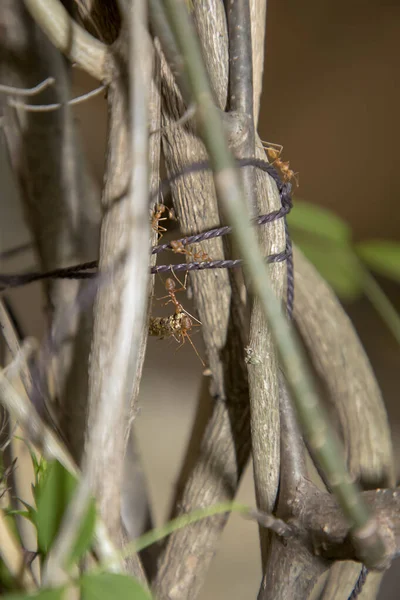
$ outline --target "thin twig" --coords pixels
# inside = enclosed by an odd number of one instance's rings
[[[21,88],[0,84],[0,92],[8,95],[23,96],[28,97],[33,96],[40,93],[55,83],[55,78],[49,77],[43,81],[35,86],[31,88]]]
[[[41,420],[33,406],[28,399],[22,399],[8,381],[1,369],[0,374],[0,402],[11,415],[25,431],[27,437],[36,448],[48,459],[58,460],[72,475],[78,477],[78,470],[73,460],[63,445],[57,438],[47,425]],[[103,523],[97,518],[95,533],[96,531],[96,538],[95,547],[102,561],[106,561],[111,571],[122,572],[123,568],[118,555],[110,540],[106,529]]]
[[[82,68],[95,78],[101,81],[106,80],[108,76],[107,60],[109,56],[109,52],[107,46],[92,36],[76,23],[70,16],[59,0],[24,0],[26,6],[34,19],[43,30],[54,45]]]
[[[283,315],[280,304],[271,287],[268,271],[259,248],[256,235],[251,225],[243,200],[233,159],[230,154],[219,115],[214,105],[199,45],[183,1],[165,0],[166,12],[178,46],[184,57],[192,93],[198,104],[198,116],[202,131],[203,140],[208,150],[215,174],[215,183],[219,198],[230,222],[236,230],[236,241],[244,260],[246,269],[255,292],[261,300],[265,316],[269,320],[295,400],[298,416],[313,453],[325,472],[345,514],[351,523],[354,540],[360,540],[359,552],[366,550],[365,563],[369,566],[377,565],[386,552],[376,524],[360,494],[359,487],[349,479],[338,437],[330,430],[327,418],[319,403],[312,379],[307,367],[299,341]]]
[[[17,360],[17,357],[22,356],[19,341],[12,322],[2,299],[0,297],[0,325],[1,331],[13,360]],[[22,364],[19,365],[19,375],[29,398],[32,388],[32,376],[25,356],[22,360]]]
[[[249,0],[236,0],[227,2],[227,14],[229,41],[229,84],[228,103],[230,111],[240,113],[241,117],[245,119],[245,134],[239,156],[252,157],[255,151],[255,141],[253,87],[253,61],[252,57],[251,20]],[[255,176],[253,167],[249,167],[243,171],[242,178],[244,193],[250,213],[255,212]]]
[[[173,35],[165,15],[163,3],[158,0],[149,0],[149,13],[151,25],[154,35],[158,37],[162,47],[162,50],[166,58],[174,76],[178,84],[184,100],[189,110],[191,103],[191,97],[190,90],[185,71],[183,58],[178,49]]]
[[[62,110],[44,114],[22,113],[8,106],[5,100],[6,121],[5,130],[8,150],[12,167],[19,184],[26,215],[40,260],[40,266],[44,271],[65,265],[69,261],[84,261],[98,252],[98,226],[100,218],[99,193],[97,186],[90,174],[74,125],[72,112],[67,106]],[[45,73],[55,76],[58,84],[46,91],[46,102],[65,104],[70,98],[70,76],[68,63],[57,48],[52,45],[28,12],[23,2],[4,0],[5,47],[9,49],[9,61],[2,65],[13,72],[14,78],[21,87],[29,87],[33,78],[42,79]],[[68,324],[69,330],[57,360],[52,365],[53,383],[57,404],[51,403],[58,411],[62,431],[77,461],[81,459],[86,419],[87,387],[87,365],[91,339],[92,317],[89,310],[85,315],[78,310]],[[52,282],[45,286],[50,310],[48,316],[63,314],[81,287],[81,283]],[[16,53],[15,39],[20,40]],[[35,185],[31,184],[34,172]]]
[[[106,86],[102,85],[97,88],[79,96],[70,100],[65,103],[57,103],[41,105],[33,104],[27,104],[17,101],[13,99],[9,99],[8,104],[13,107],[19,109],[31,112],[49,112],[60,109],[67,105],[70,106],[74,106],[84,102],[100,94],[104,90],[106,89]]]
[[[400,315],[380,286],[373,275],[371,275],[367,269],[360,265],[362,270],[363,284],[363,289],[366,296],[388,328],[396,340],[399,345],[400,343]]]

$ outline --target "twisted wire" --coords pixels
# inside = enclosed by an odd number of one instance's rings
[[[360,573],[356,583],[348,599],[349,600],[355,600],[359,597],[366,582],[367,576],[369,571],[365,565],[363,565]]]
[[[288,229],[286,218],[292,207],[291,192],[291,184],[281,180],[275,168],[269,163],[263,160],[254,158],[238,159],[236,164],[240,167],[252,166],[268,173],[275,182],[277,186],[281,202],[281,208],[264,215],[260,216],[253,220],[254,225],[265,225],[283,217],[285,224],[286,246],[284,251],[265,257],[268,263],[287,261],[287,311],[288,319],[292,318],[294,301],[294,278],[292,245]],[[36,271],[20,274],[0,274],[0,291],[9,288],[19,287],[36,281],[50,279],[89,279],[97,276],[98,261],[96,260],[44,272]],[[240,259],[234,260],[213,260],[175,264],[165,264],[152,266],[150,271],[152,274],[172,271],[181,272],[240,267],[244,262]],[[176,240],[175,243],[179,243],[183,246],[197,243],[232,233],[232,226],[222,226]],[[181,171],[162,181],[156,193],[152,194],[152,201],[170,185],[187,174],[204,171],[210,168],[209,160],[190,165]],[[171,242],[157,245],[152,248],[152,254],[158,254],[164,251],[173,249]]]

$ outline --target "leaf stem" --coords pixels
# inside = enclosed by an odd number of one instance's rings
[[[394,336],[399,345],[400,343],[400,316],[395,308],[374,277],[369,272],[367,269],[360,265],[363,276],[363,288],[366,296]]]

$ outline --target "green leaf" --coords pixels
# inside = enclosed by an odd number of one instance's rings
[[[15,589],[15,582],[7,567],[2,559],[0,557],[0,587],[5,591],[3,592]]]
[[[14,593],[3,596],[3,600],[61,600],[65,590],[64,586],[63,588],[58,588],[44,589],[35,594]]]
[[[20,516],[25,518],[33,523],[32,517],[30,512],[25,510],[21,510],[15,509],[17,510],[8,509],[4,509],[4,513],[6,517]]]
[[[293,232],[296,230],[309,233],[320,238],[323,238],[340,245],[349,242],[351,238],[351,229],[347,223],[328,209],[303,201],[295,199],[294,208],[288,216],[288,221],[290,228]]]
[[[96,520],[96,508],[95,501],[91,498],[88,510],[85,517],[82,522],[80,530],[69,560],[69,565],[71,565],[78,561],[85,553],[91,547],[94,535]]]
[[[374,240],[358,243],[356,249],[359,256],[367,266],[377,273],[388,277],[400,283],[400,244],[392,241]]]
[[[64,513],[75,492],[77,481],[59,462],[55,461],[48,464],[43,481],[37,489],[37,509],[36,522],[38,534],[38,548],[44,555],[48,552],[58,532]],[[82,522],[78,536],[68,561],[69,565],[78,560],[90,547],[93,539],[96,517],[96,510],[94,500],[91,500],[86,514]]]
[[[363,278],[356,259],[350,245],[339,245],[332,243],[315,242],[315,240],[309,238],[304,235],[293,235],[293,239],[306,256],[319,272],[323,278],[327,281],[338,295],[340,297],[345,300],[353,300],[361,295],[363,290]]]
[[[28,520],[34,525],[36,526],[37,522],[37,513],[36,509],[29,504],[23,500],[19,498],[18,500],[25,506],[26,510],[26,511],[20,510],[22,511],[10,511],[6,514],[12,514],[14,513],[19,514],[24,517]]]
[[[35,478],[35,482],[32,486],[32,491],[36,502],[37,496],[41,494],[41,489],[45,481],[49,463],[41,456],[38,462],[35,452],[31,450],[31,457],[34,470]]]
[[[76,484],[76,480],[57,460],[48,464],[42,484],[36,490],[38,547],[41,552],[45,554],[47,553],[56,536],[64,513],[67,506],[72,497]]]
[[[151,600],[151,596],[138,581],[131,577],[126,575],[107,573],[100,573],[96,574],[88,574],[83,576],[80,581],[81,596],[81,600],[108,600],[111,598],[116,598],[119,600]]]

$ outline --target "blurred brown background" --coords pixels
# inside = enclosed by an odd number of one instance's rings
[[[284,145],[283,156],[300,175],[299,198],[328,207],[350,222],[357,240],[376,237],[400,240],[400,196],[397,177],[400,91],[398,71],[400,28],[400,3],[380,0],[306,0],[269,0],[268,5],[267,46],[263,96],[259,129],[262,139]],[[138,432],[158,524],[164,519],[187,438],[201,383],[201,365],[188,343],[176,353],[168,341],[150,340],[141,393]],[[256,526],[233,515],[224,534],[221,546],[201,599],[237,600],[256,597],[260,576]],[[367,302],[361,300],[347,307],[365,345],[384,393],[388,408],[398,455],[400,451],[400,411],[398,374],[400,366],[400,349]],[[76,108],[76,116],[97,180],[102,181],[106,124],[105,101],[99,97]],[[0,163],[3,194],[0,206],[0,237],[1,251],[27,241],[29,235],[24,226],[15,191],[2,156]],[[27,334],[40,336],[43,329],[43,304],[38,286],[31,286],[8,294]],[[11,261],[1,261],[1,272],[32,267],[32,256],[26,253]],[[398,598],[395,568],[385,578],[380,597],[385,599]],[[75,70],[73,95],[88,91],[98,84]],[[250,467],[241,488],[240,500],[254,504]],[[400,286],[381,280],[382,285],[400,309]]]

